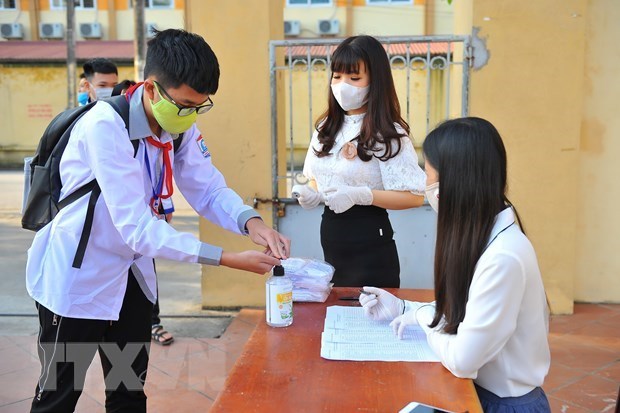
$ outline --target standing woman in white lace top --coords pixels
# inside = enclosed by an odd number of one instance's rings
[[[326,206],[322,217],[321,239],[325,260],[336,268],[333,281],[336,286],[356,286],[373,285],[385,287],[400,287],[400,267],[392,229],[386,209],[406,209],[423,205],[426,176],[418,164],[418,159],[409,136],[409,126],[402,118],[387,55],[383,47],[375,38],[368,36],[356,36],[345,39],[333,53],[331,61],[331,86],[328,97],[328,109],[318,120],[304,164],[304,174],[310,181],[308,185],[295,187],[301,206],[307,209],[317,207],[323,199]]]

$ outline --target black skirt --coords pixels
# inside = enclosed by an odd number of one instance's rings
[[[325,260],[336,268],[333,279],[334,285],[338,287],[352,287],[373,286],[387,288],[398,288],[400,284],[400,267],[396,245],[393,239],[393,230],[386,210],[375,206],[355,206],[339,215],[332,211],[326,206],[322,215],[321,230],[321,241]]]

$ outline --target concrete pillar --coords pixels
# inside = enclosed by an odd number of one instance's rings
[[[186,5],[192,14],[186,14],[186,26],[204,37],[218,57],[221,73],[219,90],[213,97],[215,108],[207,114],[200,116],[198,123],[211,153],[214,164],[222,171],[229,185],[250,205],[254,196],[271,198],[271,164],[269,61],[268,44],[270,39],[283,39],[283,0],[187,0]],[[211,308],[264,305],[264,276],[217,267],[203,266],[202,279],[203,306]],[[221,246],[226,250],[239,251],[253,248],[260,249],[245,237],[230,233],[202,219],[199,231],[203,240]],[[267,225],[271,225],[271,207],[261,206],[257,207]]]
[[[583,93],[585,21],[577,16],[583,15],[587,6],[585,0],[566,1],[556,0],[528,3],[527,7],[518,2],[487,0],[455,0],[455,28],[458,34],[471,34],[471,26],[480,27],[480,37],[485,38],[490,55],[489,64],[471,74],[470,114],[488,119],[497,127],[504,140],[508,155],[509,198],[513,201],[523,219],[527,233],[536,250],[549,300],[554,313],[572,313],[577,258],[576,257],[578,189],[578,159]]]

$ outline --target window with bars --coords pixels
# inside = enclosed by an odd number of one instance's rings
[[[17,9],[17,0],[0,0],[0,10],[13,10]]]
[[[333,4],[333,0],[287,0],[287,6],[332,6]]]
[[[75,9],[96,9],[96,4],[97,6],[96,0],[75,0]],[[66,9],[67,0],[50,0],[50,10],[62,10]]]

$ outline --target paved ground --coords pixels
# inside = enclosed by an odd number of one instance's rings
[[[35,335],[38,330],[35,308],[25,289],[25,275],[26,253],[35,234],[20,227],[23,186],[23,173],[19,171],[0,171],[0,190],[2,194],[0,198],[0,283],[0,335]],[[176,336],[191,337],[217,337],[224,331],[234,313],[206,311],[201,309],[201,296],[200,265],[194,264],[180,263],[162,260],[158,261],[160,300],[162,321],[166,328]],[[183,199],[180,197],[174,201],[177,209],[173,223],[177,229],[198,234],[198,218]]]
[[[161,261],[158,265],[163,322],[178,340],[170,347],[152,346],[148,380],[146,388],[150,413],[207,411],[223,387],[226,378],[256,324],[264,320],[262,311],[243,309],[227,329],[231,313],[204,312],[200,307],[200,269],[198,265],[181,264]],[[551,369],[544,386],[554,413],[596,413],[613,411],[620,382],[620,305],[598,304],[576,304],[574,315],[552,317],[549,339],[552,357]],[[20,228],[22,177],[20,172],[0,172],[0,283],[0,413],[24,412],[28,410],[40,367],[36,353],[36,337],[37,327],[34,306],[25,289],[24,274],[26,251],[34,234]],[[97,356],[88,372],[84,392],[76,408],[76,412],[103,413],[105,409],[99,360]],[[180,198],[175,202],[178,210],[174,223],[179,229],[197,232],[197,219]]]

